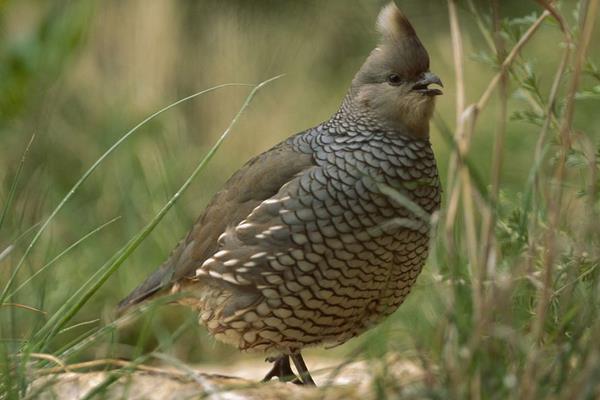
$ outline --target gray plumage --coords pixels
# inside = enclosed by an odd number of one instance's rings
[[[340,109],[330,120],[290,138],[250,161],[235,174],[216,195],[194,227],[161,268],[120,304],[122,309],[153,295],[170,291],[187,293],[180,302],[198,310],[200,320],[216,338],[244,350],[272,351],[281,354],[293,354],[308,346],[324,344],[337,345],[363,332],[397,309],[411,289],[426,260],[429,240],[429,222],[406,205],[407,200],[428,215],[439,209],[441,193],[434,156],[427,136],[435,96],[442,92],[427,85],[442,82],[430,72],[427,53],[403,14],[392,4],[381,12],[378,22],[382,40],[358,73]]]

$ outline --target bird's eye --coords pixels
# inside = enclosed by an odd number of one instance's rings
[[[391,85],[399,85],[402,81],[401,77],[397,74],[390,74],[387,79],[388,83]]]

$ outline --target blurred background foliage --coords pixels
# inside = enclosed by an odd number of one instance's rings
[[[13,242],[16,248],[0,261],[0,279],[5,279],[29,242],[33,226],[42,221],[89,166],[126,131],[155,110],[175,100],[214,85],[231,82],[255,83],[281,73],[287,75],[261,92],[212,163],[145,242],[76,317],[76,323],[91,322],[68,332],[52,345],[59,347],[91,327],[112,320],[116,303],[163,261],[223,182],[249,158],[293,134],[327,119],[337,108],[353,76],[378,39],[373,24],[384,1],[310,0],[152,0],[0,0],[0,201],[5,205],[27,142],[35,135],[4,224],[0,228],[0,252]],[[20,281],[93,229],[114,218],[120,218],[63,257],[22,290],[14,300],[51,313],[157,212],[227,125],[248,92],[243,88],[225,88],[175,108],[141,129],[101,166],[62,210],[25,264]],[[426,346],[444,309],[431,291],[444,268],[444,258],[428,265],[410,297],[397,313],[382,327],[327,354],[344,355],[368,339],[373,355],[385,350],[391,337],[396,349],[412,355],[416,342]],[[401,0],[397,2],[410,18],[431,56],[431,68],[445,84],[445,95],[438,99],[437,117],[453,128],[455,119],[455,85],[446,1]],[[526,101],[522,86],[510,85],[505,161],[501,179],[502,199],[509,201],[520,196],[529,174],[540,121]],[[123,330],[120,338],[92,348],[81,357],[130,356],[140,349],[150,348],[187,320],[196,318],[184,308],[169,305]],[[476,101],[497,69],[495,56],[486,51],[485,40],[469,7],[459,1],[459,16],[465,41],[467,100]],[[525,49],[522,66],[535,89],[547,97],[560,54],[561,35],[554,22],[547,20]],[[192,327],[170,347],[174,355],[187,362],[222,362],[246,356],[209,338],[202,329]],[[488,185],[497,109],[492,106],[484,110],[474,136],[470,158],[484,184]],[[500,1],[505,39],[509,49],[542,10],[533,1]],[[598,146],[598,94],[591,90],[578,96],[574,130],[585,129]],[[25,338],[40,325],[44,317],[18,308],[0,318],[11,323],[11,338]],[[451,147],[436,123],[430,136],[439,162],[440,175],[444,181]],[[500,227],[506,249],[520,246],[509,217]],[[562,10],[574,25],[578,12],[573,1],[562,1]],[[598,85],[598,76],[588,67],[581,86]],[[474,2],[483,15],[490,15],[488,1]],[[599,60],[600,46],[590,46],[590,59]],[[593,40],[600,40],[597,28]]]

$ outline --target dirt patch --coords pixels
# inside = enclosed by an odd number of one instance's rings
[[[30,387],[29,394],[41,399],[82,399],[94,392],[98,394],[97,398],[124,399],[139,400],[144,399],[159,400],[199,398],[228,400],[247,399],[269,400],[274,399],[359,399],[363,400],[378,397],[382,394],[394,395],[413,393],[428,379],[428,374],[414,363],[391,358],[384,361],[358,361],[345,364],[328,360],[311,360],[313,375],[318,387],[308,387],[274,381],[267,383],[258,383],[259,376],[267,370],[264,363],[252,362],[241,363],[228,367],[207,367],[188,369],[156,368],[152,371],[140,370],[125,372],[121,370],[86,372],[66,372],[37,378]]]

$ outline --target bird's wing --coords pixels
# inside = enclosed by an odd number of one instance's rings
[[[373,295],[377,285],[367,267],[372,264],[384,263],[360,244],[371,239],[371,235],[377,235],[376,217],[378,205],[391,206],[386,197],[366,187],[372,180],[359,174],[352,175],[333,164],[311,166],[286,183],[276,194],[260,203],[238,226],[228,228],[218,241],[219,249],[196,270],[197,287],[216,290],[193,290],[203,311],[201,317],[204,322],[240,319],[241,324],[248,309],[270,307],[274,310],[294,308],[318,308],[326,304],[325,299],[337,292],[338,296],[335,301],[348,297]],[[341,275],[349,262],[356,267],[351,280]],[[320,152],[315,155],[319,160],[327,157],[328,153]],[[344,313],[355,312],[350,306],[345,308]],[[360,252],[368,255],[368,262],[362,259]]]
[[[175,283],[187,277],[193,276],[197,268],[218,249],[218,238],[226,229],[237,225],[253,211],[262,201],[271,197],[298,174],[314,165],[312,155],[295,151],[288,140],[257,156],[249,161],[228,180],[221,191],[216,194],[185,239],[181,241],[162,265],[118,305],[118,311],[122,312],[129,307],[169,288]]]

